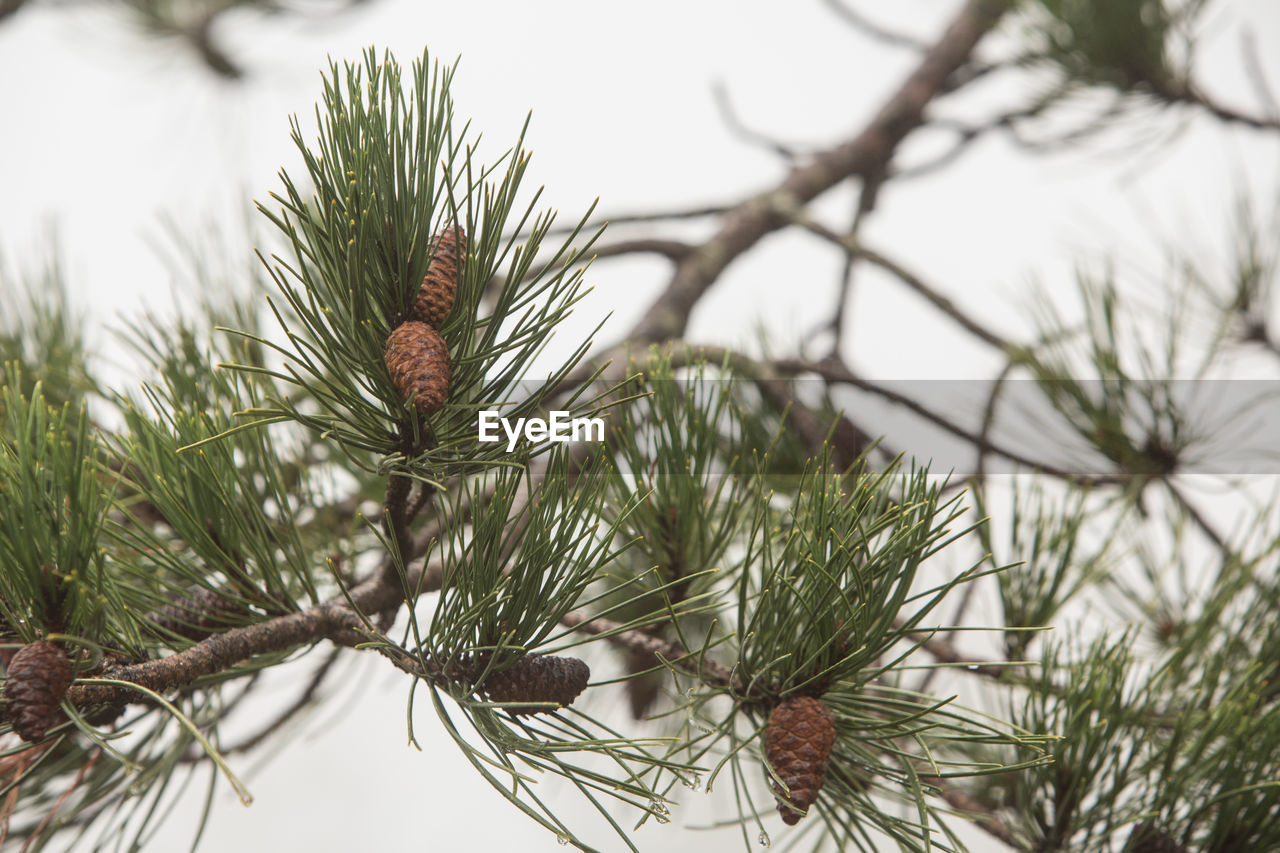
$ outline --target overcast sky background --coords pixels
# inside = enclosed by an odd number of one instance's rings
[[[236,84],[217,79],[177,44],[152,41],[103,8],[30,8],[0,27],[0,79],[5,81],[0,137],[0,257],[8,271],[33,268],[56,232],[72,296],[89,311],[102,353],[115,360],[108,327],[142,308],[182,305],[191,293],[156,257],[167,217],[184,235],[221,241],[229,268],[248,265],[250,201],[278,188],[278,168],[302,174],[286,121],[297,112],[308,129],[327,58],[356,60],[365,46],[390,47],[406,66],[428,45],[444,61],[462,57],[453,92],[459,109],[497,150],[511,142],[532,109],[530,185],[546,184],[545,203],[573,220],[598,196],[601,211],[669,210],[736,199],[780,180],[786,163],[735,138],[715,111],[711,86],[724,82],[745,123],[805,150],[848,139],[910,68],[914,57],[868,40],[836,19],[818,0],[608,4],[582,0],[453,2],[378,0],[351,12],[305,23],[235,12],[216,32],[250,76]],[[1074,265],[1108,257],[1158,289],[1172,243],[1212,262],[1226,257],[1230,216],[1243,189],[1263,208],[1277,197],[1275,140],[1178,112],[1144,129],[1173,142],[1133,151],[1112,134],[1086,152],[1031,157],[994,138],[975,147],[956,168],[887,190],[863,237],[910,265],[975,314],[1006,332],[1025,329],[1027,293],[1037,280],[1067,298]],[[271,761],[236,760],[257,802],[243,810],[224,784],[203,850],[558,849],[555,840],[500,800],[466,764],[424,704],[417,723],[425,752],[405,747],[405,680],[377,665],[360,667],[334,691],[344,695],[304,722],[302,737],[280,739]],[[695,313],[690,338],[753,348],[762,323],[779,350],[807,341],[835,298],[840,258],[811,240],[784,233],[770,238],[731,268]],[[867,270],[859,280],[848,354],[865,373],[884,378],[990,377],[1000,364],[905,290]],[[1258,111],[1240,56],[1240,34],[1252,30],[1269,77],[1280,88],[1280,5],[1271,0],[1220,0],[1204,21],[1205,40],[1196,64],[1206,88],[1227,104]],[[620,338],[667,281],[663,261],[598,263],[588,276],[595,289],[560,339],[567,345],[612,311],[605,338]],[[957,5],[955,0],[860,4],[887,24],[932,38]],[[736,832],[694,833],[649,825],[635,838],[642,850],[733,849]],[[938,110],[971,121],[1019,93],[997,81]],[[926,133],[908,144],[899,162],[920,162],[944,148],[947,136]],[[181,816],[165,826],[151,849],[184,849],[191,821]],[[853,194],[841,189],[819,206],[836,228],[846,224]],[[715,811],[698,794],[673,823],[707,823]],[[615,850],[605,829],[585,837]],[[772,819],[775,842],[785,838],[780,821]],[[286,679],[301,684],[306,666]]]

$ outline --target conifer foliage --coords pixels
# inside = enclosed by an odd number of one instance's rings
[[[1047,298],[1037,305],[1035,336],[1008,339],[860,237],[882,185],[909,173],[895,155],[907,136],[937,121],[931,104],[987,76],[1036,70],[1049,89],[979,127],[965,128],[955,154],[986,132],[1053,132],[1068,95],[1110,93],[1109,121],[1140,107],[1186,107],[1272,134],[1280,124],[1209,101],[1177,46],[1205,3],[968,0],[931,44],[871,27],[876,37],[921,53],[913,71],[850,141],[788,161],[785,180],[728,208],[637,220],[673,226],[695,214],[719,221],[701,237],[607,242],[591,208],[564,223],[527,185],[524,134],[490,160],[450,94],[456,70],[424,52],[409,68],[376,48],[325,70],[314,122],[291,121],[298,156],[256,208],[270,228],[247,296],[212,300],[186,317],[135,319],[125,337],[146,375],[136,387],[103,387],[69,306],[44,281],[0,314],[0,480],[0,842],[142,848],[194,766],[250,803],[236,768],[327,691],[339,666],[366,667],[403,680],[410,741],[433,726],[530,826],[579,849],[642,849],[698,790],[712,793],[744,849],[779,840],[813,850],[1263,851],[1280,849],[1280,631],[1275,508],[1258,509],[1243,535],[1218,530],[1178,479],[1215,438],[1171,374],[1180,354],[1198,346],[1205,377],[1241,346],[1280,352],[1267,324],[1279,268],[1270,230],[1247,208],[1235,228],[1238,268],[1215,278],[1187,261],[1158,345],[1127,322],[1141,314],[1114,273],[1078,276],[1082,323]],[[1002,360],[979,427],[863,376],[844,360],[845,296],[835,311],[831,354],[768,355],[690,341],[689,316],[729,263],[783,228],[840,250],[852,270],[872,265],[914,292]],[[666,289],[616,347],[563,338],[598,261],[655,250],[675,267]],[[932,451],[878,435],[846,392],[889,401],[975,451],[975,470],[947,477],[928,467]],[[1014,444],[1001,396],[1014,376],[1070,459]],[[495,411],[510,422],[562,415],[602,427],[562,442],[549,429],[487,442],[479,425]],[[314,666],[307,686],[282,712],[258,719],[269,669]],[[844,234],[807,210],[821,194],[852,182],[862,197]],[[979,58],[978,44],[999,27],[1012,56]],[[204,266],[193,276],[204,294],[231,291]],[[599,819],[582,821],[562,807],[570,793]],[[992,477],[997,460],[1020,476]]]

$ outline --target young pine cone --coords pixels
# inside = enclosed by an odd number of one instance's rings
[[[3,692],[6,703],[6,712],[16,733],[26,742],[36,742],[43,739],[48,729],[57,723],[60,717],[60,704],[72,679],[70,662],[65,652],[57,645],[43,640],[27,644],[17,652],[9,663]]]
[[[440,409],[448,396],[452,373],[447,345],[434,329],[422,322],[407,321],[394,330],[387,339],[384,359],[396,388],[405,399],[412,399],[419,412],[424,416],[430,416]]]
[[[492,701],[500,703],[515,702],[537,702],[546,703],[544,707],[507,708],[509,713],[516,715],[550,712],[569,705],[585,688],[590,676],[590,670],[586,663],[576,658],[527,654],[508,669],[489,676],[482,686]]]
[[[467,251],[467,239],[464,230],[458,226],[451,226],[438,236],[435,250],[414,303],[413,318],[439,330],[452,309],[457,286],[462,274]]]
[[[829,756],[835,740],[834,721],[830,711],[820,700],[806,696],[794,696],[784,700],[773,709],[765,731],[765,753],[774,773],[786,784],[789,794],[775,783],[773,787],[778,801],[778,809],[786,825],[796,825],[816,800],[823,781]]]

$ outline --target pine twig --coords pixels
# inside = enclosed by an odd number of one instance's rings
[[[971,821],[978,827],[994,838],[1015,849],[1022,849],[1016,840],[1006,825],[997,815],[995,810],[980,802],[966,792],[945,779],[937,777],[921,776],[920,781],[937,789],[941,798],[953,809]]]
[[[399,475],[393,475],[388,478],[384,506],[383,526],[385,532],[394,545],[396,551],[407,564],[411,541],[411,534],[408,528],[410,508],[408,502],[412,485],[410,478]],[[384,570],[391,571],[395,570],[394,560],[388,565],[384,565]]]
[[[611,620],[576,611],[565,614],[561,623],[567,627],[590,636],[604,635],[609,642],[624,649],[652,656],[701,679],[705,682],[740,690],[742,686],[728,669],[706,659],[700,653],[690,651],[678,642],[665,640],[638,629],[624,630],[620,624]]]
[[[349,591],[350,599],[359,612],[352,609],[345,596],[305,609],[213,635],[182,651],[166,657],[128,665],[110,667],[101,675],[116,680],[127,681],[159,693],[188,685],[198,679],[224,671],[256,655],[281,651],[336,636],[364,625],[362,614],[382,613],[403,599],[401,584],[380,573]],[[117,706],[141,700],[141,695],[122,686],[93,684],[93,678],[83,678],[71,686],[66,697],[78,708]],[[408,581],[410,588],[424,589],[431,584],[426,569]]]
[[[838,245],[849,257],[863,260],[889,273],[928,301],[976,338],[993,347],[1007,353],[1015,352],[1015,345],[1004,337],[990,330],[961,310],[954,302],[904,267],[883,255],[862,245],[856,238],[856,232],[843,237],[808,217],[796,216],[796,222],[807,230]]]

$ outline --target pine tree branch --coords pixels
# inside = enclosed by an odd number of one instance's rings
[[[17,12],[26,4],[27,0],[0,0],[0,22]]]
[[[411,533],[409,529],[410,513],[409,499],[412,482],[408,477],[393,474],[388,479],[385,496],[383,514],[383,528],[389,539],[395,545],[395,551],[401,555],[403,560],[407,563],[411,542]],[[383,571],[390,574],[395,572],[395,564],[392,560],[390,565],[384,564]]]
[[[1148,80],[1147,82],[1156,98],[1167,104],[1183,104],[1201,109],[1223,122],[1230,124],[1239,124],[1252,129],[1270,131],[1280,130],[1280,117],[1272,116],[1263,117],[1247,114],[1223,105],[1193,84],[1189,84],[1179,87],[1164,85]]]
[[[855,274],[860,258],[853,252],[845,248],[842,268],[837,282],[838,290],[837,304],[827,327],[833,335],[833,340],[828,357],[839,357],[843,347],[847,313],[852,301],[852,294],[855,282]],[[848,231],[849,238],[855,240],[866,220],[877,206],[880,191],[887,177],[887,170],[882,170],[873,175],[864,178],[861,184]]]
[[[923,52],[929,49],[928,42],[911,35],[892,30],[873,21],[853,7],[839,0],[824,0],[825,5],[838,16],[869,37],[892,47],[906,48],[911,50]]]
[[[937,662],[998,681],[1009,682],[1011,673],[1016,672],[1017,666],[999,665],[967,659],[961,655],[949,639],[940,639],[934,631],[911,631],[908,635],[919,642],[919,647],[927,652]],[[901,623],[895,626],[901,628]]]
[[[613,228],[618,226],[704,218],[721,215],[734,208],[732,204],[707,204],[686,208],[664,211],[649,211],[621,212],[606,216],[593,217],[591,223],[604,223]],[[556,226],[548,230],[547,236],[564,236],[579,230],[579,225]]]
[[[694,246],[684,241],[658,238],[637,238],[620,240],[593,247],[591,253],[592,261],[638,254],[654,254],[677,263],[694,252]],[[533,280],[560,266],[564,261],[552,261],[547,263],[532,265],[524,276],[525,280]],[[487,283],[486,298],[495,298],[498,290],[503,284],[501,277],[496,276]]]
[[[207,67],[216,74],[228,80],[238,80],[244,77],[244,71],[226,52],[214,37],[212,32],[215,21],[224,10],[217,10],[204,15],[184,34]]]
[[[977,800],[961,788],[952,784],[949,780],[937,777],[921,776],[920,781],[937,789],[941,798],[953,809],[992,837],[1015,849],[1025,849],[1016,840],[1005,824],[997,815],[995,810]]]
[[[751,128],[738,113],[734,106],[726,85],[720,81],[716,81],[712,87],[713,99],[722,121],[730,135],[748,145],[758,147],[793,164],[801,155],[796,149],[769,135]]]
[[[842,236],[807,216],[797,216],[795,220],[801,227],[837,245],[851,257],[861,259],[889,273],[925,299],[975,337],[988,345],[1007,353],[1015,352],[1016,345],[999,334],[992,331],[964,312],[952,301],[917,275],[889,258],[863,245],[854,234]]]
[[[663,661],[698,678],[705,684],[713,684],[742,693],[745,687],[730,671],[686,649],[680,643],[664,640],[640,630],[626,630],[617,622],[576,611],[568,614],[561,620],[565,626],[592,636],[603,636],[609,642],[623,649]],[[1012,847],[1021,849],[995,809],[980,802],[947,778],[921,776],[922,784],[936,789],[939,796],[953,809],[991,836]],[[928,634],[916,632],[911,636],[923,638],[921,646],[941,662],[965,665],[965,670],[1003,681],[1008,671],[1006,667],[969,663],[960,658],[952,646]]]
[[[1039,472],[1065,481],[1087,486],[1110,485],[1125,482],[1127,477],[1091,475],[1060,468],[997,445],[982,435],[971,431],[920,403],[878,383],[858,376],[839,360],[831,359],[816,361],[794,358],[781,358],[766,362],[758,361],[727,348],[707,345],[695,348],[710,361],[715,362],[727,359],[730,365],[744,376],[776,375],[789,376],[811,373],[832,384],[847,384],[902,406],[923,419],[968,442],[978,449]]]
[[[638,629],[626,630],[617,622],[577,611],[565,615],[561,622],[565,626],[589,636],[603,636],[611,643],[626,650],[652,656],[701,679],[705,683],[709,683],[741,691],[743,686],[728,669],[708,660],[699,653],[690,651],[678,642],[666,640]]]
[[[1259,99],[1265,108],[1269,118],[1280,120],[1280,102],[1267,79],[1259,56],[1256,37],[1252,31],[1246,31],[1241,38],[1241,51],[1243,56],[1245,71]]]
[[[221,672],[256,655],[287,650],[302,645],[340,636],[365,625],[363,614],[379,614],[395,606],[404,599],[401,585],[379,572],[375,577],[352,588],[349,593],[351,605],[345,596],[303,610],[213,635],[182,651],[166,657],[128,665],[110,667],[100,675],[116,680],[127,681],[157,692],[164,692],[188,685],[201,678]],[[123,687],[92,684],[94,679],[86,678],[71,686],[67,697],[78,708],[118,706],[143,699],[140,694]],[[409,578],[410,588],[424,588],[431,585],[430,569]]]
[[[952,73],[968,61],[979,41],[993,28],[1010,6],[1009,0],[968,0],[940,39],[927,51],[919,65],[859,134],[847,142],[819,154],[795,169],[773,190],[748,198],[726,213],[717,234],[680,262],[667,288],[631,333],[634,340],[656,342],[682,335],[694,307],[732,261],[758,243],[766,235],[785,226],[798,209],[850,177],[872,175],[886,168],[901,141],[924,121],[925,106],[943,90]]]

